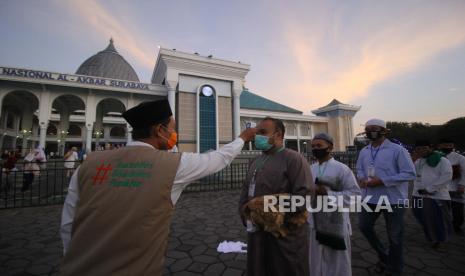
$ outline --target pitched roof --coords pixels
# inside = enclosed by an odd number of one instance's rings
[[[325,106],[334,106],[339,104],[343,104],[341,102],[336,99],[334,99],[327,105]]]
[[[247,90],[243,90],[241,94],[240,101],[240,107],[245,109],[262,110],[267,111],[282,112],[287,113],[302,114],[303,112],[275,102],[255,94]]]

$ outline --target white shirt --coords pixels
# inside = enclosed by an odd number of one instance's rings
[[[316,178],[324,176],[339,179],[342,183],[342,191],[334,191],[326,187],[327,193],[330,196],[343,196],[344,202],[345,207],[348,207],[350,203],[350,196],[361,195],[361,191],[358,185],[355,177],[353,173],[349,167],[333,158],[321,164],[317,162],[311,165],[311,171],[314,182]],[[344,221],[347,227],[343,229],[348,231],[344,234],[351,235],[351,229],[349,213],[344,211],[343,215]],[[311,228],[315,228],[314,227],[313,219],[309,219],[309,224]]]
[[[448,159],[452,166],[457,165],[459,165],[461,170],[461,177],[457,179],[452,180],[449,185],[449,190],[452,191],[457,191],[458,186],[465,186],[465,156],[459,154],[455,152],[451,152],[445,157]]]
[[[196,180],[217,172],[221,170],[231,163],[236,156],[241,152],[244,142],[241,138],[237,138],[232,142],[215,151],[201,154],[195,153],[182,153],[180,161],[173,184],[171,192],[171,200],[174,206],[185,187],[192,182]],[[79,168],[77,168],[70,180],[68,191],[63,208],[61,226],[61,236],[63,241],[64,253],[66,253],[71,237],[71,231],[75,213],[75,206],[79,200],[78,179]],[[131,141],[126,146],[144,146],[153,148],[153,145],[138,141]]]
[[[436,167],[432,167],[427,164],[425,158],[422,158],[415,161],[417,176],[414,182],[414,186],[413,195],[419,197],[426,197],[434,199],[446,200],[450,200],[449,189],[449,185],[452,179],[452,167],[450,163],[447,159],[442,157],[440,161]],[[432,195],[422,195],[417,192],[421,189],[425,189],[428,193],[435,193]]]
[[[73,151],[65,160],[64,165],[64,167],[69,168],[74,168],[75,166],[75,161],[78,160],[78,156],[77,152]]]

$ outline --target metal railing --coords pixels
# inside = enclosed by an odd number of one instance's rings
[[[59,160],[54,161],[25,163],[23,162],[17,162],[15,167],[11,169],[1,168],[0,175],[0,209],[7,208],[29,207],[36,206],[59,204],[63,203],[67,193],[68,183],[74,169],[66,168],[64,163],[73,163],[75,168],[79,162],[70,162]]]
[[[32,170],[23,162],[18,162],[14,170],[8,170],[1,168],[0,173],[0,209],[39,206],[59,204],[63,203],[66,196],[70,178],[74,169],[66,168],[64,163],[71,163],[60,160],[52,160],[44,163],[36,163],[36,170]],[[258,154],[239,155],[229,166],[217,173],[196,181],[187,186],[184,192],[191,192],[214,191],[240,189],[245,181],[249,168],[251,162]],[[335,159],[347,164],[353,170],[355,170],[357,152],[335,152],[333,155]],[[311,156],[303,155],[311,164],[315,161]],[[80,162],[75,162],[73,168],[77,167]],[[30,174],[34,174],[32,180]]]

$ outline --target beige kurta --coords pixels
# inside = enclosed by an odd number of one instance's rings
[[[308,225],[304,225],[283,238],[277,238],[268,232],[260,231],[248,234],[247,273],[248,276],[297,275],[309,276],[308,269]],[[274,194],[285,193],[304,196],[310,194],[313,184],[308,162],[299,154],[292,150],[287,149],[273,154],[266,160],[261,169],[257,170],[255,181],[256,185],[254,195],[255,197]],[[264,160],[265,156],[263,155],[254,160],[251,166],[243,186],[239,206],[243,206],[249,199],[248,193],[253,174],[259,164]]]

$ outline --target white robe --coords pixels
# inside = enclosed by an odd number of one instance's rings
[[[435,168],[428,165],[426,159],[422,158],[415,161],[417,176],[414,182],[413,196],[420,197],[426,197],[434,199],[445,200],[450,200],[449,187],[453,174],[452,167],[447,158],[441,157],[440,161]],[[422,189],[427,190],[432,195],[419,194],[418,190]]]
[[[461,176],[460,178],[451,180],[450,184],[449,185],[449,191],[457,191],[459,185],[460,186],[465,186],[465,156],[459,154],[455,152],[451,152],[445,157],[448,159],[452,166],[457,165],[459,165],[461,170]],[[464,197],[463,193],[461,198],[451,198],[452,201],[461,202],[461,203],[465,203],[465,195]]]
[[[345,227],[344,239],[348,250],[334,250],[328,246],[322,245],[316,240],[316,233],[312,217],[309,218],[310,240],[309,253],[310,275],[315,276],[328,276],[351,275],[351,247],[350,243],[351,227],[349,213],[343,213],[343,219]],[[337,178],[342,182],[343,187],[342,191],[332,191],[327,189],[328,195],[337,196],[344,196],[344,202],[348,205],[350,196],[360,195],[361,192],[353,173],[345,164],[337,161],[333,158],[321,164],[317,163],[311,165],[312,175],[314,179],[321,173],[325,176]]]

